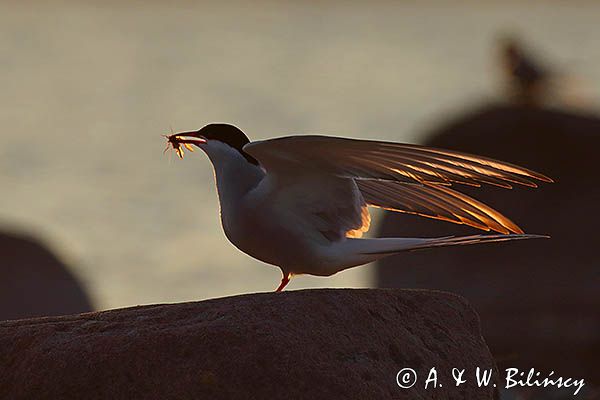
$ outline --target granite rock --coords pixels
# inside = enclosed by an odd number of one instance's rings
[[[473,379],[457,388],[452,382],[451,368],[467,368],[466,376],[472,377],[476,367],[495,369],[495,364],[481,335],[478,316],[462,297],[442,292],[415,290],[343,290],[309,290],[254,294],[189,303],[145,306],[68,316],[0,322],[0,398],[21,399],[293,399],[417,399],[491,399],[496,391],[493,387],[478,388]],[[418,374],[418,382],[411,389],[401,389],[396,382],[397,372],[404,368],[413,368]],[[436,368],[439,383],[444,387],[424,389],[426,377],[432,367]]]

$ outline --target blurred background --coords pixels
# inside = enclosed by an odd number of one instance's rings
[[[0,188],[0,231],[38,242],[58,259],[66,272],[56,272],[57,279],[74,281],[86,294],[77,298],[81,309],[102,309],[150,303],[187,301],[274,289],[280,281],[280,272],[237,251],[222,234],[211,167],[206,157],[198,152],[181,161],[162,154],[165,143],[160,134],[199,128],[209,122],[222,121],[237,124],[254,140],[286,134],[316,133],[411,142],[423,142],[428,132],[461,113],[486,102],[508,100],[500,39],[508,35],[523,39],[537,57],[568,77],[559,84],[563,99],[552,101],[589,114],[598,109],[600,73],[600,4],[596,2],[424,2],[401,4],[397,2],[69,2],[0,2]],[[330,278],[298,277],[289,287],[372,287],[377,280],[373,266],[346,271]],[[39,292],[22,283],[37,273],[33,272],[11,284],[7,272],[19,274],[19,245],[0,245],[4,262],[1,286],[19,288],[9,302],[25,301]]]
[[[165,143],[160,134],[199,128],[210,122],[235,123],[254,140],[283,135],[315,133],[418,143],[463,150],[522,164],[554,177],[558,183],[532,191],[468,191],[513,218],[528,232],[552,234],[553,240],[404,254],[375,265],[348,270],[329,278],[297,277],[288,289],[323,287],[400,287],[450,290],[466,297],[480,313],[484,335],[500,366],[514,365],[552,369],[599,383],[600,374],[594,364],[600,356],[600,277],[596,255],[599,193],[597,167],[600,97],[600,3],[591,1],[399,2],[158,2],[0,1],[0,319],[64,314],[142,304],[189,301],[274,289],[280,282],[280,270],[249,258],[233,247],[222,233],[211,165],[202,153],[191,154],[183,161],[162,153]],[[375,211],[374,236],[432,236],[475,232],[446,223]]]

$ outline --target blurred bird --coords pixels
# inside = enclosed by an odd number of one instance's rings
[[[551,86],[554,75],[549,69],[544,66],[529,52],[525,48],[518,40],[512,37],[505,37],[500,40],[501,63],[504,69],[507,80],[511,88],[513,97],[520,102],[532,105],[538,103],[542,98],[547,89]]]
[[[536,107],[552,105],[562,107],[589,109],[593,103],[593,93],[589,92],[589,88],[594,86],[572,73],[548,64],[520,40],[512,36],[504,36],[499,39],[499,63],[502,69],[503,80],[507,85],[512,100],[517,104]]]
[[[257,259],[280,268],[283,276],[277,291],[281,291],[294,275],[304,274],[330,276],[340,271],[404,251],[449,246],[545,237],[526,234],[513,222],[488,206],[449,187],[454,183],[476,186],[488,184],[509,189],[514,184],[536,187],[535,181],[552,182],[548,177],[518,166],[474,155],[414,145],[323,136],[291,136],[253,142],[237,127],[226,124],[210,124],[197,131],[184,132],[167,136],[169,145],[183,158],[183,147],[192,150],[195,145],[207,154],[214,168],[224,231],[229,240],[240,250]],[[431,238],[359,238],[370,228],[369,206],[424,216],[470,226],[497,234]]]

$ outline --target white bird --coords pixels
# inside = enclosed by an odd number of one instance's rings
[[[281,291],[294,275],[307,274],[321,276],[329,276],[346,269],[368,263],[403,251],[457,245],[546,237],[526,234],[513,222],[487,205],[450,188],[453,183],[479,186],[483,183],[508,188],[515,184],[536,187],[535,181],[552,182],[550,178],[522,167],[474,155],[416,145],[323,136],[291,136],[253,142],[237,127],[226,124],[210,124],[197,131],[177,133],[166,137],[182,159],[184,147],[192,151],[195,145],[207,154],[214,168],[219,200],[222,225],[227,238],[240,250],[257,259],[280,268],[284,277],[276,291]],[[370,226],[369,206],[430,217],[498,233],[457,237],[423,238],[359,238]]]

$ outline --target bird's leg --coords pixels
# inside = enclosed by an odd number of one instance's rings
[[[290,281],[292,274],[290,273],[283,273],[283,277],[282,278],[281,283],[277,289],[274,291],[278,292],[282,291]]]

